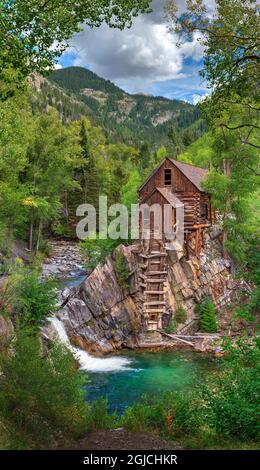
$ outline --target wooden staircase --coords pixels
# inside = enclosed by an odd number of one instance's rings
[[[161,240],[151,239],[142,241],[142,249],[140,253],[140,262],[141,272],[139,273],[140,279],[140,285],[142,290],[143,308],[143,314],[145,326],[148,331],[154,331],[162,328],[162,321],[163,315],[166,311],[166,301],[165,282],[167,278],[167,255],[164,244]]]
[[[196,221],[199,216],[199,209],[200,211],[199,202],[199,198],[193,193],[180,193],[179,196],[180,200],[184,203],[185,208],[184,215],[184,227],[186,231],[189,230],[187,231],[193,230],[194,221],[195,219]],[[194,203],[195,200],[195,205]]]

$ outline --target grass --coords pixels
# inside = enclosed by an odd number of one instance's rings
[[[183,449],[196,450],[259,450],[260,444],[259,442],[251,441],[246,442],[234,439],[228,439],[225,437],[221,438],[218,436],[213,435],[211,436],[197,437],[175,436],[175,439],[179,441]]]

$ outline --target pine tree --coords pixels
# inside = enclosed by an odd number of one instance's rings
[[[81,170],[82,172],[83,180],[82,184],[84,193],[84,202],[92,205],[96,208],[98,207],[99,187],[98,179],[97,175],[96,168],[89,140],[87,128],[85,119],[82,119],[81,123],[80,136],[80,140],[82,160]]]
[[[178,131],[175,127],[172,127],[169,132],[168,135],[168,137],[173,146],[174,150],[174,157],[177,159],[183,148],[183,144],[181,138],[181,137]]]
[[[150,161],[151,154],[150,153],[149,145],[147,142],[143,142],[140,148],[140,158],[139,167],[142,174],[146,168],[148,168]]]
[[[199,312],[200,314],[200,327],[202,331],[210,333],[213,333],[217,331],[217,326],[216,313],[213,301],[210,297],[206,297],[200,306]]]
[[[126,260],[124,254],[120,251],[116,251],[115,256],[115,261],[114,266],[118,282],[122,289],[127,289],[129,286],[128,280],[129,276],[129,271]]]

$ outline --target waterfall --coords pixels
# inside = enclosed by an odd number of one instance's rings
[[[97,358],[91,355],[85,351],[71,345],[70,341],[63,324],[57,317],[53,316],[48,318],[55,332],[57,338],[59,342],[63,344],[71,351],[74,356],[78,361],[80,365],[80,369],[90,371],[97,372],[120,371],[128,369],[131,362],[128,358],[119,356],[115,357],[103,358]]]

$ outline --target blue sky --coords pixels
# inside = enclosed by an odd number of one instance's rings
[[[102,77],[109,79],[129,93],[145,92],[150,94],[164,96],[168,98],[185,100],[194,103],[198,102],[208,91],[199,74],[203,64],[203,48],[198,40],[198,36],[194,35],[192,41],[185,42],[178,48],[176,44],[177,39],[174,35],[169,33],[165,17],[164,0],[154,0],[152,5],[154,10],[152,14],[139,16],[135,19],[131,28],[121,31],[109,28],[105,25],[92,29],[84,27],[82,31],[73,37],[69,48],[59,60],[59,65],[63,67],[75,65],[88,68]],[[184,2],[179,0],[179,4]]]

